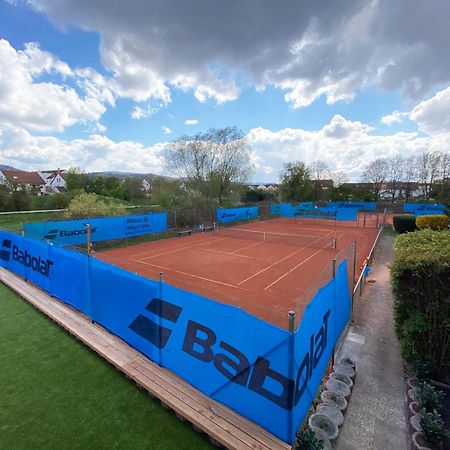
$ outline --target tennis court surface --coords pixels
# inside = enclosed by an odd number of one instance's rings
[[[165,281],[177,287],[194,292],[220,302],[237,306],[255,316],[284,328],[288,328],[288,311],[296,311],[296,325],[300,322],[304,309],[317,290],[332,278],[332,260],[347,258],[350,284],[353,277],[353,242],[357,241],[356,276],[360,274],[360,269],[374,242],[378,231],[377,227],[357,227],[326,221],[312,221],[286,218],[274,220],[251,222],[237,226],[219,228],[213,231],[160,240],[142,244],[95,253],[96,258],[157,281],[162,273]]]

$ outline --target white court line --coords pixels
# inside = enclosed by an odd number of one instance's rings
[[[305,247],[303,247],[291,253],[283,258],[279,260],[267,267],[261,270],[249,277],[237,284],[239,286],[249,280],[262,273],[276,265],[282,262],[292,256],[300,252],[301,252],[310,247],[319,240],[324,239],[333,235],[333,233],[330,233],[326,235],[319,238],[314,241],[309,245]]]
[[[160,253],[152,255],[142,258],[142,260],[144,260],[156,257],[161,256],[183,250],[200,246],[200,245],[204,245],[204,242],[200,241],[193,244],[192,244],[188,246],[180,247]],[[213,242],[218,242],[221,240],[227,239],[225,238],[221,238],[216,240]],[[129,257],[132,258],[135,256],[140,256],[138,255],[133,255]]]
[[[291,269],[283,275],[266,287],[263,289],[265,290],[269,289],[272,286],[277,283],[282,279],[301,266],[309,260],[319,253],[331,244],[327,244],[312,255]],[[338,237],[342,237],[344,235],[342,235]]]
[[[247,246],[240,248],[230,253],[235,253],[246,249],[255,247],[263,244],[267,242],[268,241],[263,241],[252,244],[251,244]],[[238,256],[240,256],[239,254]]]
[[[222,282],[204,277],[199,276],[187,273],[173,269],[158,265],[149,263],[143,261],[132,259],[131,260],[137,263],[143,264],[162,269],[178,273],[184,275],[200,279],[206,281],[211,282],[230,287],[236,288],[241,290],[245,290],[245,289],[237,287],[238,286]]]
[[[199,248],[199,250],[216,253],[229,255],[235,257],[239,257],[246,258],[255,259],[263,261],[269,261],[269,260],[261,258],[253,257],[254,256],[240,255],[233,252],[227,252],[210,249],[203,248]]]

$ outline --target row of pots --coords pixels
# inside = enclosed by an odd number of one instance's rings
[[[421,410],[420,404],[415,401],[415,396],[417,391],[418,381],[416,378],[410,378],[407,380],[408,390],[408,402],[407,415],[409,424],[410,442],[410,450],[431,450],[425,438],[420,424],[421,416],[420,414]]]
[[[343,358],[340,363],[333,366],[333,373],[330,374],[325,384],[326,389],[322,392],[320,397],[322,402],[316,407],[316,411],[309,417],[308,422],[310,428],[314,433],[318,439],[322,441],[325,450],[331,449],[331,441],[337,438],[339,432],[339,428],[343,423],[346,410],[354,382],[356,372],[355,363],[348,358]]]

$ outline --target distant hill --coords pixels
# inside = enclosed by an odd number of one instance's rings
[[[11,166],[5,165],[0,165],[0,170],[7,170],[22,171],[19,169],[15,168]]]
[[[90,172],[86,174],[93,178],[97,176],[105,176],[109,177],[113,176],[121,180],[122,180],[128,177],[138,179],[140,180],[158,177],[162,177],[168,179],[174,179],[166,176],[157,175],[152,173],[137,173],[129,172],[109,171],[105,171],[103,172]]]

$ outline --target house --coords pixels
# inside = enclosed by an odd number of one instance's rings
[[[66,186],[67,184],[65,178],[66,170],[57,168],[59,169],[53,170],[39,171],[38,173],[40,177],[44,180],[45,184],[45,194],[59,193],[66,192]]]
[[[41,176],[36,172],[32,172],[13,170],[0,170],[0,184],[7,185],[16,190],[21,190],[23,186],[30,192],[40,195],[45,194],[45,182]]]
[[[250,189],[257,190],[257,189],[265,191],[273,192],[277,190],[278,189],[278,185],[275,183],[257,183],[253,184],[247,184],[246,187]]]

